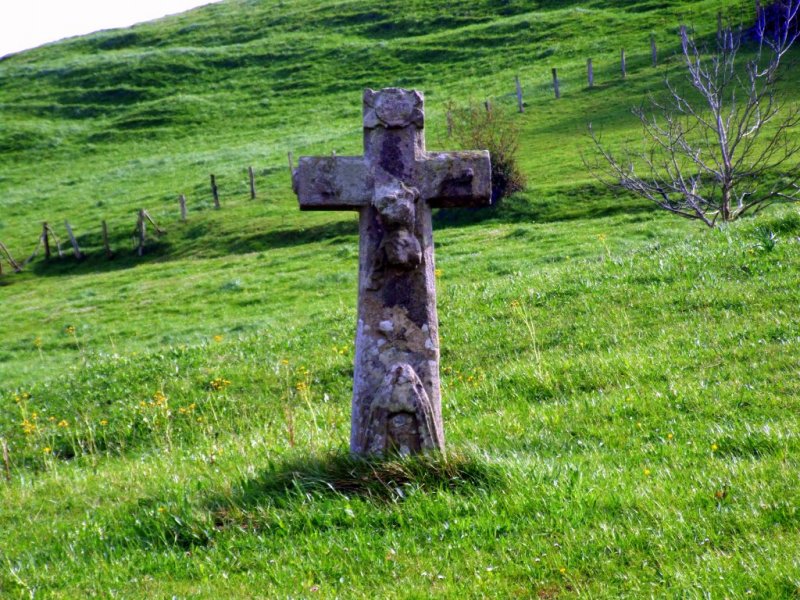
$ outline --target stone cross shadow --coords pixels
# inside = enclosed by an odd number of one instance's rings
[[[412,453],[444,449],[439,370],[439,347],[431,209],[441,207],[481,206],[491,204],[491,169],[488,151],[433,153],[425,150],[423,98],[422,93],[389,87],[377,92],[367,89],[363,97],[364,157],[301,157],[292,177],[301,210],[358,210],[360,238],[358,312],[350,448],[356,454]]]

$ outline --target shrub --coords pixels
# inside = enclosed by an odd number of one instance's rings
[[[468,150],[480,149],[489,151],[491,159],[492,177],[492,202],[496,203],[515,192],[520,191],[525,188],[526,178],[519,168],[517,156],[519,145],[519,126],[512,113],[504,109],[486,104],[470,104],[464,107],[457,107],[450,101],[446,106],[449,117],[449,135],[460,148]]]

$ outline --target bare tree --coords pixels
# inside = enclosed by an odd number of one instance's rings
[[[781,102],[778,97],[779,67],[799,35],[797,26],[800,0],[780,0],[768,9],[758,6],[757,24],[748,32],[728,28],[718,32],[715,50],[707,51],[681,26],[681,60],[686,77],[682,85],[676,86],[668,77],[663,101],[651,95],[648,106],[632,110],[643,126],[643,148],[635,150],[629,146],[616,155],[604,147],[590,124],[589,131],[598,153],[596,163],[588,166],[607,184],[630,191],[679,216],[700,220],[711,228],[749,213],[755,213],[774,203],[800,201],[800,136],[791,130],[800,123],[800,109]],[[753,39],[753,45],[743,44],[748,34]]]

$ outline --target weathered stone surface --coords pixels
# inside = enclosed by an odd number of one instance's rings
[[[390,88],[376,92],[368,89],[364,94],[364,157],[302,157],[293,175],[293,185],[302,210],[360,210],[359,294],[351,433],[351,450],[357,454],[411,453],[444,448],[439,373],[439,351],[431,213],[431,207],[476,206],[490,204],[491,175],[488,151],[433,153],[425,152],[423,97],[419,92]]]

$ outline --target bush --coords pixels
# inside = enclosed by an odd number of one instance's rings
[[[512,113],[497,107],[482,104],[478,105],[471,104],[465,107],[457,107],[450,101],[446,106],[449,116],[449,134],[459,147],[466,150],[488,150],[491,158],[492,178],[492,202],[497,203],[503,198],[523,189],[527,180],[519,167],[517,160],[519,145],[519,126]]]

